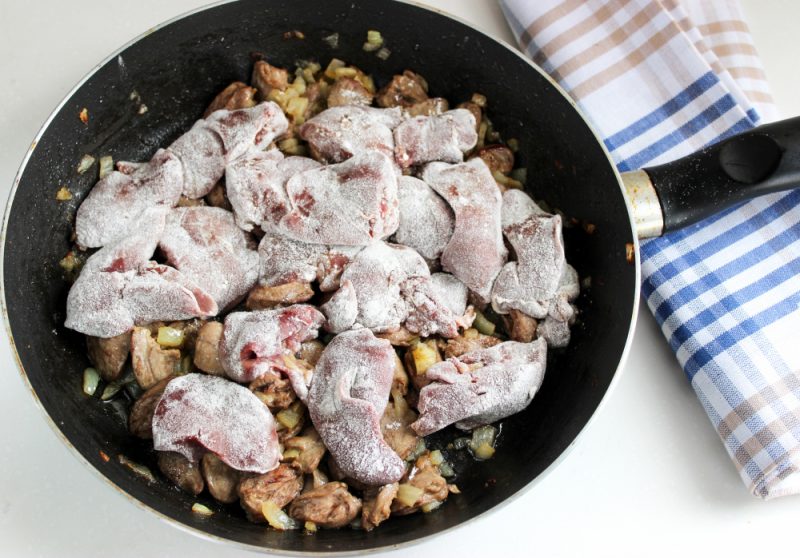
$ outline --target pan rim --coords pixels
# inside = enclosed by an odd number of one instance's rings
[[[616,388],[630,352],[638,315],[641,283],[641,270],[639,258],[635,256],[634,267],[635,279],[632,303],[632,311],[625,343],[611,381],[597,406],[579,432],[557,458],[537,476],[514,493],[492,507],[469,519],[431,534],[399,543],[354,551],[339,551],[335,550],[300,552],[254,545],[209,533],[170,517],[119,487],[90,462],[67,438],[47,411],[32,385],[18,353],[8,314],[5,280],[5,258],[7,231],[14,199],[22,177],[40,139],[73,95],[106,64],[149,35],[174,23],[198,13],[238,1],[234,0],[220,0],[182,13],[149,28],[123,44],[92,67],[65,95],[41,125],[30,145],[17,171],[6,203],[0,236],[0,307],[11,353],[22,381],[51,429],[76,458],[95,475],[141,510],[148,512],[161,521],[191,535],[219,544],[225,544],[240,549],[265,553],[279,552],[291,556],[360,556],[417,545],[443,534],[455,531],[505,507],[533,489],[567,458],[605,406]],[[610,154],[596,129],[568,93],[541,68],[516,47],[498,37],[493,36],[465,19],[435,7],[422,4],[415,0],[392,0],[431,12],[455,21],[499,44],[522,60],[534,71],[538,73],[566,100],[583,121],[606,157],[616,179],[627,213],[635,254],[639,254],[639,240],[636,233],[633,209],[625,192],[621,176]]]

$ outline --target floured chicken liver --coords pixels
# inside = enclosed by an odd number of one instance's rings
[[[394,130],[395,158],[398,164],[403,168],[435,161],[454,163],[463,162],[463,154],[475,146],[478,138],[475,119],[471,112],[465,109],[454,109],[439,115],[413,117],[404,121]]]
[[[355,105],[347,105],[327,109],[309,120],[299,128],[299,136],[308,142],[312,153],[319,160],[329,163],[341,162],[353,156],[370,152],[379,152],[393,160],[394,156],[394,142],[392,130],[402,122],[403,116],[399,108],[382,109]]]
[[[214,186],[224,174],[226,165],[252,151],[260,151],[270,144],[274,138],[286,131],[288,127],[288,121],[279,106],[271,102],[265,102],[250,108],[231,110],[217,110],[204,119],[197,121],[189,131],[177,139],[168,149],[178,157],[183,165],[183,195],[193,199],[199,198],[209,193]]]
[[[555,295],[550,302],[548,313],[544,320],[539,323],[537,330],[539,337],[545,339],[549,347],[562,348],[569,344],[571,337],[570,327],[575,320],[576,310],[571,303],[576,299],[579,293],[579,283],[578,274],[572,266],[566,263]]]
[[[308,408],[314,425],[337,465],[347,477],[371,486],[378,486],[398,481],[406,471],[405,463],[385,442],[381,433],[380,420],[387,404],[394,372],[396,355],[390,343],[376,337],[366,328],[343,333],[335,337],[325,349],[317,365],[308,398]]]
[[[425,436],[454,423],[461,429],[470,429],[496,421],[521,411],[528,406],[542,382],[545,369],[547,345],[542,338],[530,343],[508,341],[489,348],[472,352],[435,364],[427,370],[426,376],[432,382],[421,389],[418,403],[419,417],[412,427],[419,435]]]
[[[322,308],[328,320],[327,326],[330,331],[339,332],[355,327],[365,327],[376,333],[397,331],[404,322],[409,331],[425,336],[439,334],[445,337],[455,337],[460,323],[458,315],[454,315],[432,284],[426,263],[415,251],[407,247],[380,242],[375,242],[358,253],[342,274],[341,287]]]
[[[397,193],[397,179],[391,159],[377,152],[367,152],[355,156],[342,163],[309,170],[295,175],[285,184],[290,204],[289,212],[279,221],[278,232],[299,241],[310,243],[335,245],[362,246],[386,237],[394,233],[399,223],[399,215]]]
[[[159,242],[159,246],[170,264],[200,287],[213,298],[221,310],[229,307],[237,302],[251,289],[258,279],[258,252],[249,248],[246,234],[237,227],[232,214],[221,208],[202,206],[176,208],[171,210],[167,216],[165,228]]]
[[[310,283],[317,279],[320,289],[324,292],[334,291],[339,287],[340,277],[343,271],[357,253],[363,249],[359,246],[329,246],[321,244],[312,244],[291,239],[281,235],[267,233],[261,240],[259,246],[259,284],[267,286],[274,286],[294,282]]]
[[[501,224],[501,197],[495,181],[482,159],[474,159],[465,163],[453,165],[437,162],[426,165],[421,178],[449,203],[455,214],[455,226],[453,234],[441,255],[441,266],[460,280],[483,302],[489,301],[493,282],[506,260],[507,251],[503,243]]]
[[[229,314],[225,319],[223,333],[220,343],[220,361],[228,377],[239,382],[250,382],[269,372],[276,372],[288,377],[295,392],[301,400],[305,399],[309,379],[307,370],[296,365],[292,356],[300,349],[301,343],[317,337],[318,329],[324,323],[324,317],[315,307],[308,305],[294,305],[285,308],[247,312],[237,312]]]
[[[227,195],[236,217],[236,222],[239,227],[247,231],[252,230],[254,226],[261,226],[265,231],[277,224],[289,209],[289,201],[285,187],[287,181],[294,175],[321,166],[311,158],[290,156],[286,158],[277,148],[266,151],[253,151],[228,164],[225,170],[225,182]]]
[[[500,272],[492,290],[492,306],[499,313],[506,313],[512,309],[518,310],[534,318],[544,318],[547,314],[563,273],[565,262],[560,216],[543,213],[525,193],[517,190],[508,190],[503,197],[503,231],[513,247],[518,261],[507,263]]]
[[[442,252],[452,236],[454,228],[454,216],[450,206],[423,181],[410,176],[404,176],[399,179],[398,188],[399,212],[400,212],[399,225],[394,237],[396,243],[413,248],[428,262],[432,262],[439,258]]]
[[[149,162],[128,169],[130,173],[114,171],[97,183],[77,211],[75,226],[78,244],[85,247],[100,247],[110,243],[126,233],[128,229],[146,209],[157,206],[173,207],[180,199],[183,182],[181,161],[168,150],[159,149]]]
[[[257,473],[265,473],[277,467],[281,458],[275,422],[267,407],[246,388],[222,378],[200,374],[188,374],[169,381],[155,409],[152,422],[154,448],[158,451],[173,451],[181,454],[196,464],[207,450],[214,453],[225,463],[236,470]]]
[[[163,232],[167,208],[148,208],[133,224],[124,237],[106,246],[89,258],[68,294],[65,326],[94,337],[110,338],[129,331],[133,326],[159,320],[169,321],[216,315],[218,307],[212,298],[189,279],[173,268],[149,261]]]

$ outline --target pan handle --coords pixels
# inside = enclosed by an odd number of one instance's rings
[[[632,206],[639,238],[654,237],[695,223],[741,201],[767,194],[800,186],[800,116],[761,126],[729,138],[678,160],[661,165],[622,174],[623,182]]]

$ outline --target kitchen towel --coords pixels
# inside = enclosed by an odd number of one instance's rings
[[[743,204],[687,229],[641,243],[643,295],[746,485],[757,497],[768,498],[800,492],[800,309],[800,194],[800,190],[766,196]],[[621,172],[667,162],[777,117],[764,73],[737,1],[664,0],[501,0],[501,5],[522,49],[569,92],[599,132]]]

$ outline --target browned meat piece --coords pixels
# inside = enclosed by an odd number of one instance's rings
[[[303,487],[303,479],[298,470],[288,464],[281,464],[278,468],[264,474],[248,477],[240,481],[237,489],[241,505],[246,512],[249,519],[254,522],[261,523],[266,521],[262,513],[262,503],[268,500],[272,501],[277,507],[282,508],[298,496]]]
[[[208,453],[203,456],[200,466],[202,474],[204,478],[210,494],[218,501],[224,503],[232,503],[238,500],[238,495],[237,488],[240,480],[241,474],[237,471],[226,464],[213,453]]]
[[[449,104],[446,98],[437,97],[435,98],[431,98],[414,104],[406,108],[405,111],[410,117],[419,116],[427,116],[438,115],[448,111],[449,109]]]
[[[410,471],[404,482],[424,491],[411,506],[395,499],[390,507],[393,515],[405,515],[416,512],[424,506],[446,500],[448,493],[447,481],[440,475],[438,467],[430,461],[430,454],[426,453],[417,459],[414,466]]]
[[[425,372],[431,383],[420,390],[418,403],[419,419],[411,425],[419,435],[426,436],[454,423],[458,429],[467,430],[494,422],[521,411],[529,405],[542,382],[546,362],[547,344],[542,338],[530,343],[508,341],[487,349],[471,352],[434,365]]]
[[[177,202],[176,207],[189,207],[202,206],[206,204],[202,199],[192,199],[185,196],[181,196]]]
[[[222,109],[232,110],[253,107],[256,103],[255,99],[256,89],[247,85],[243,82],[235,81],[230,84],[222,91],[218,94],[207,108],[203,116],[205,118],[215,111]]]
[[[103,380],[110,382],[118,378],[124,366],[130,351],[130,346],[131,334],[127,332],[120,335],[109,338],[102,338],[90,336],[86,337],[88,357],[98,371]]]
[[[370,531],[376,527],[390,516],[392,502],[397,493],[399,487],[399,483],[393,483],[377,488],[372,488],[366,491],[365,490],[362,511],[362,526],[366,531]]]
[[[401,395],[406,395],[408,388],[409,377],[402,362],[396,352],[395,355],[395,366],[392,384],[392,394],[398,393]]]
[[[413,341],[418,340],[418,335],[401,326],[400,328],[395,331],[376,334],[377,337],[388,340],[393,346],[400,347],[407,347],[411,345]]]
[[[218,376],[223,376],[225,373],[223,368],[219,359],[219,345],[223,330],[223,324],[218,322],[210,321],[203,324],[198,332],[195,346],[193,363],[196,367],[204,372]]]
[[[476,132],[480,131],[479,130],[482,119],[482,110],[480,106],[472,101],[468,101],[458,105],[457,108],[463,108],[470,111],[475,118],[476,128]]]
[[[175,452],[158,452],[158,466],[162,473],[172,482],[181,489],[191,494],[196,495],[203,491],[204,487],[204,482],[198,465],[191,463],[187,458],[180,454]]]
[[[311,340],[302,343],[300,349],[296,355],[297,358],[306,362],[311,366],[315,366],[321,356],[325,346],[320,342],[316,340]]]
[[[272,66],[265,61],[260,60],[255,63],[251,79],[252,85],[257,89],[260,100],[266,101],[271,90],[276,89],[283,91],[288,87],[288,73],[285,69]]]
[[[348,105],[358,105],[367,106],[371,105],[374,96],[368,91],[360,81],[352,78],[345,77],[337,80],[332,86],[329,93],[327,101],[328,107],[332,107]]]
[[[257,378],[248,385],[250,389],[273,412],[287,408],[295,401],[297,397],[288,380],[275,373],[269,372]]]
[[[494,172],[498,172],[505,175],[511,172],[514,166],[514,154],[508,147],[501,145],[492,145],[482,148],[477,152],[476,156],[482,159],[486,164],[490,171]]]
[[[308,100],[308,104],[303,115],[303,122],[315,116],[326,108],[326,96],[322,86],[317,81],[308,85],[307,86],[305,96]]]
[[[206,201],[208,205],[221,208],[231,212],[232,208],[227,196],[225,186],[222,182],[218,182],[206,196]]]
[[[312,488],[317,488],[329,482],[329,479],[320,469],[316,469],[311,472],[310,482],[305,486],[304,491],[310,490]]]
[[[401,75],[395,75],[389,84],[379,91],[376,98],[378,106],[385,107],[395,107],[399,106],[406,107],[419,103],[428,99],[427,91],[428,87],[426,81],[419,75],[411,71],[407,70]]]
[[[535,338],[537,330],[537,321],[533,318],[517,310],[512,309],[507,316],[503,316],[506,323],[510,339],[516,341],[527,343],[532,341]]]
[[[483,302],[489,301],[495,279],[506,261],[507,251],[503,242],[503,231],[501,225],[501,215],[502,199],[494,178],[482,159],[473,159],[465,163],[453,165],[437,162],[427,164],[421,178],[449,203],[455,214],[455,229],[441,256],[442,267],[464,283]]]
[[[249,310],[256,310],[269,309],[278,306],[289,305],[307,301],[313,297],[314,292],[309,283],[299,282],[291,282],[280,285],[273,286],[257,285],[249,293],[246,304]]]
[[[312,473],[318,466],[326,451],[326,449],[319,435],[313,427],[308,427],[301,436],[296,436],[288,438],[284,444],[284,458],[286,458],[287,452],[294,451],[299,454],[291,459],[297,467],[298,466],[303,473]]]
[[[297,497],[291,504],[288,511],[289,515],[297,520],[314,522],[317,526],[331,528],[343,527],[351,522],[361,511],[361,501],[349,493],[347,485],[341,482],[330,482],[318,488],[313,489]]]
[[[387,406],[381,419],[381,430],[385,441],[402,459],[406,459],[417,446],[420,437],[410,428],[410,424],[416,420],[417,416],[415,412],[411,410],[401,393],[392,392],[392,403]]]
[[[132,407],[129,416],[129,430],[133,435],[143,439],[152,439],[152,421],[155,408],[169,382],[175,376],[170,376],[160,381],[144,392]]]
[[[491,347],[499,344],[503,341],[495,337],[482,334],[473,329],[466,331],[460,336],[453,339],[447,340],[443,350],[445,358],[457,357],[470,352]]]
[[[161,380],[174,373],[180,366],[181,355],[178,349],[163,349],[151,335],[150,331],[146,328],[135,327],[131,336],[131,355],[134,374],[139,385],[145,390],[151,387]]]

